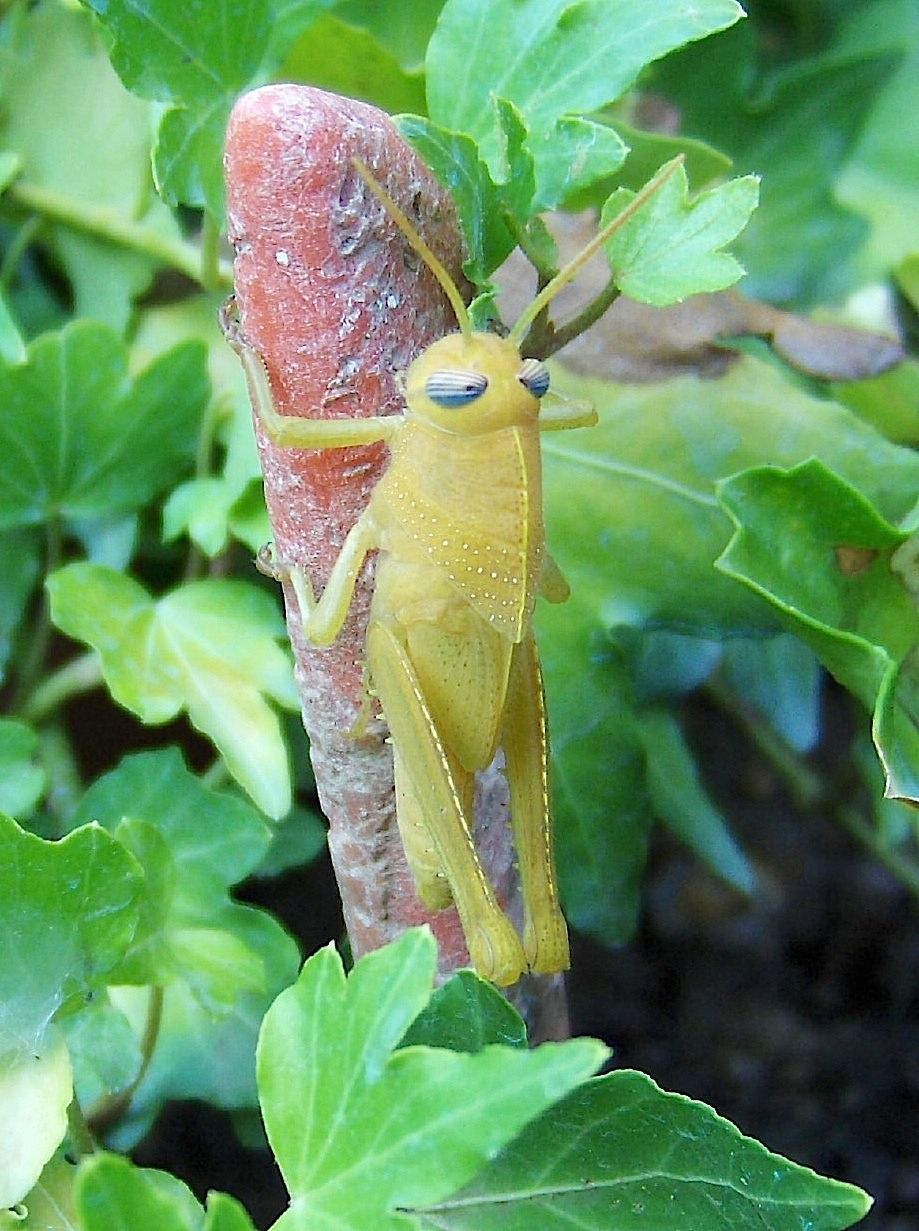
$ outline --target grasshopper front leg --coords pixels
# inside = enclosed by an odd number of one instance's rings
[[[247,379],[252,406],[268,439],[275,445],[286,448],[323,449],[365,444],[390,439],[404,421],[402,416],[377,416],[359,419],[321,419],[279,414],[276,407],[265,362],[259,352],[245,340],[235,315],[235,300],[231,296],[220,311],[220,324],[226,338],[241,360]]]

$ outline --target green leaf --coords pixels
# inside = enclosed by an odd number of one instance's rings
[[[758,180],[751,175],[708,190],[689,202],[686,170],[681,164],[651,198],[605,245],[617,286],[630,297],[659,306],[677,302],[693,294],[724,289],[737,281],[744,271],[734,258],[720,250],[743,230],[758,200]],[[616,190],[603,207],[600,223],[606,226],[636,195],[625,188]]]
[[[26,345],[19,328],[8,305],[6,293],[0,287],[0,361],[11,365],[24,362],[26,358]]]
[[[22,618],[26,605],[36,583],[39,571],[39,552],[35,533],[27,530],[0,531],[0,568],[3,578],[3,584],[0,588],[0,680],[5,678],[6,667],[11,653],[13,637]]]
[[[853,277],[848,260],[866,238],[868,227],[863,219],[839,203],[836,186],[846,156],[853,150],[865,118],[884,82],[889,81],[895,60],[889,55],[834,45],[820,55],[794,62],[775,73],[760,67],[755,24],[748,21],[702,45],[685,48],[656,68],[655,87],[679,106],[686,134],[708,140],[731,155],[737,170],[754,172],[763,176],[761,205],[737,245],[737,256],[749,272],[748,293],[777,302],[811,303],[842,293]],[[718,89],[705,89],[703,82],[718,82]]]
[[[0,932],[5,938],[5,959],[0,965],[0,1063],[39,1052],[47,1029],[54,1016],[74,1009],[97,989],[128,947],[136,925],[140,874],[134,859],[97,825],[86,825],[57,842],[45,841],[21,829],[12,820],[0,817]]]
[[[228,1194],[210,1191],[208,1195],[207,1209],[202,1231],[256,1231],[255,1225],[242,1205]]]
[[[61,516],[76,518],[110,516],[138,509],[177,478],[193,456],[199,420],[208,396],[203,349],[194,341],[179,346],[152,364],[132,383],[127,376],[127,349],[109,329],[86,320],[69,325],[60,334],[46,335],[30,344],[27,364],[0,368],[0,398],[6,410],[0,423],[0,447],[9,461],[0,475],[0,525],[26,525]]]
[[[915,601],[919,588],[912,564],[916,554],[911,541],[898,551],[907,534],[886,520],[860,492],[815,459],[786,471],[764,466],[738,475],[721,485],[720,497],[736,526],[735,536],[716,565],[721,571],[742,581],[773,604],[791,630],[809,645],[832,673],[875,713],[874,739],[888,774],[887,795],[919,801],[919,711],[916,704],[916,647],[919,643],[919,612]]]
[[[783,635],[761,640],[731,639],[724,644],[722,667],[725,682],[742,702],[760,711],[778,733],[799,753],[809,753],[816,747],[820,734],[820,706],[823,676],[817,657],[798,637]]]
[[[568,202],[579,193],[588,190],[599,181],[607,180],[621,168],[629,149],[613,127],[578,117],[568,116],[560,118],[549,132],[541,138],[531,138],[530,144],[539,170],[539,180],[536,188],[534,206],[540,210],[551,209]]]
[[[515,1047],[526,1047],[526,1027],[519,1014],[497,990],[470,970],[460,970],[441,987],[435,990],[427,1005],[413,1021],[401,1043],[402,1047],[421,1045],[471,1053],[480,1052],[484,1046],[499,1044]]]
[[[652,817],[645,782],[644,753],[637,731],[631,685],[620,656],[599,631],[600,621],[577,593],[564,606],[543,606],[537,620],[550,717],[558,874],[566,915],[574,926],[607,944],[624,943],[632,934],[637,922],[641,880],[645,866]]]
[[[0,719],[0,812],[15,816],[27,815],[39,800],[45,788],[45,770],[33,762],[38,748],[38,738],[35,732],[25,724],[11,719]]]
[[[514,249],[515,243],[504,220],[499,189],[487,167],[479,157],[475,142],[465,134],[449,130],[419,116],[403,115],[396,117],[396,123],[403,137],[413,145],[432,172],[451,192],[462,225],[467,255],[464,268],[467,275],[478,287],[487,285],[489,277]]]
[[[430,998],[435,962],[434,942],[428,932],[411,931],[395,943],[360,960],[347,980],[338,955],[329,947],[307,961],[296,985],[283,993],[265,1016],[258,1048],[259,1088],[267,1134],[292,1197],[291,1207],[275,1225],[281,1231],[329,1226],[380,1231],[412,1225],[399,1209],[438,1201],[469,1180],[490,1156],[515,1135],[525,1123],[594,1070],[607,1052],[591,1039],[545,1045],[534,1051],[492,1046],[472,1055],[418,1046],[392,1051],[409,1024]]]
[[[338,14],[345,20],[368,30],[380,44],[387,48],[406,69],[418,68],[423,63],[428,43],[445,0],[414,0],[411,6],[401,5],[380,5],[378,0],[345,0],[336,6]]]
[[[143,1062],[140,1041],[123,1013],[113,1005],[107,993],[99,994],[77,1014],[63,1018],[62,1025],[74,1070],[74,1089],[82,1107],[90,1111],[100,1100],[124,1090],[139,1076]]]
[[[914,452],[890,444],[845,409],[827,400],[809,396],[768,365],[745,357],[718,380],[699,381],[694,376],[643,386],[577,379],[554,367],[553,380],[560,391],[596,404],[601,424],[590,430],[553,434],[544,438],[546,520],[550,545],[578,600],[590,614],[592,626],[603,633],[618,625],[667,627],[708,637],[773,634],[781,628],[776,612],[752,592],[711,567],[728,542],[732,525],[718,505],[714,487],[719,480],[758,464],[790,466],[816,455],[860,490],[890,519],[902,517],[913,505],[919,486],[919,459]],[[552,621],[565,622],[567,606]]]
[[[301,867],[310,863],[327,847],[327,823],[318,811],[294,806],[288,816],[272,828],[271,843],[266,854],[252,874],[261,878],[270,878],[296,867]]]
[[[654,708],[641,713],[639,728],[647,759],[647,778],[651,804],[658,818],[719,876],[742,893],[750,894],[756,889],[756,879],[751,865],[731,834],[723,816],[709,797],[700,780],[695,760],[674,717],[666,710]]]
[[[147,0],[141,5],[128,0],[89,0],[111,38],[111,61],[126,87],[143,97],[173,104],[175,110],[166,112],[161,125],[155,159],[166,199],[192,205],[205,205],[219,219],[223,214],[223,193],[220,166],[223,133],[234,98],[252,80],[267,51],[272,25],[269,0],[228,0],[218,5],[190,6],[178,0]]]
[[[262,591],[241,581],[211,580],[188,584],[155,601],[132,579],[100,566],[76,563],[55,572],[48,580],[53,621],[67,634],[92,645],[100,652],[104,676],[113,697],[147,723],[163,723],[185,708],[192,723],[210,737],[225,758],[230,771],[268,816],[282,817],[290,808],[289,766],[277,717],[263,696],[293,708],[297,703],[288,657],[278,644],[284,630],[274,600]]]
[[[255,1051],[259,1026],[273,998],[295,978],[300,961],[296,945],[272,917],[251,909],[237,918],[236,929],[249,951],[260,957],[265,987],[256,991],[241,990],[233,1003],[216,1016],[206,1009],[186,982],[175,980],[165,988],[156,1048],[142,1081],[132,1096],[130,1108],[108,1140],[113,1147],[128,1149],[145,1136],[165,1102],[176,1099],[198,1099],[229,1110],[256,1107]],[[138,1039],[144,1034],[151,1006],[148,989],[118,987],[112,994],[113,1001],[128,1018]]]
[[[75,823],[91,815],[117,837],[146,869],[147,889],[141,901],[141,919],[132,949],[117,970],[118,982],[163,985],[177,978],[185,981],[209,1013],[225,1012],[243,992],[264,990],[264,972],[260,956],[247,945],[245,927],[252,908],[230,902],[228,889],[255,870],[268,848],[270,837],[267,826],[250,806],[239,799],[206,789],[185,767],[178,749],[167,749],[129,757],[90,788],[76,812]]]
[[[335,93],[367,101],[390,113],[409,112],[423,114],[425,109],[424,77],[419,68],[408,73],[373,34],[336,16],[322,16],[289,50],[279,72],[282,79],[301,80]]]
[[[200,1231],[203,1212],[200,1205],[186,1185],[175,1177],[163,1171],[137,1168],[126,1158],[100,1152],[86,1157],[80,1165],[75,1185],[75,1199],[82,1231],[138,1231],[142,1228],[159,1231]]]
[[[879,376],[867,379],[835,384],[833,388],[833,395],[889,439],[897,443],[915,446],[919,443],[919,361],[906,360]]]
[[[573,210],[602,206],[615,188],[622,187],[638,192],[664,164],[682,154],[689,183],[697,190],[730,172],[732,162],[728,157],[708,144],[685,136],[646,131],[633,127],[612,113],[599,117],[618,137],[628,154],[622,166],[610,174],[605,174],[583,189],[565,195],[564,207]]]
[[[2,1057],[0,1064],[0,1209],[15,1205],[24,1199],[37,1182],[45,1164],[62,1141],[67,1127],[66,1111],[72,1099],[72,1072],[66,1045],[56,1025],[43,1032],[40,1043],[32,1044],[19,1055]]]
[[[179,240],[180,232],[173,215],[153,193],[149,157],[151,108],[125,91],[97,38],[91,16],[77,8],[47,1],[30,7],[15,36],[14,55],[5,58],[2,142],[19,155],[21,181],[43,191],[56,206],[54,217],[86,214],[103,215],[119,223],[142,224],[155,240]],[[46,219],[40,236],[73,284],[76,312],[100,320],[120,330],[126,325],[134,298],[148,288],[157,265],[150,256],[112,243],[68,222]]]
[[[595,111],[623,95],[646,65],[684,43],[733,24],[743,13],[734,0],[705,0],[688,6],[680,0],[662,0],[642,14],[624,0],[475,0],[447,0],[429,45],[427,59],[429,116],[436,124],[471,135],[480,145],[483,157],[496,178],[500,178],[500,139],[491,100],[496,95],[516,105],[534,139],[531,144],[539,181],[554,149],[548,135],[562,117]]]
[[[35,1185],[25,1197],[17,1210],[0,1210],[0,1231],[81,1231],[73,1204],[73,1187],[77,1167],[59,1152],[51,1160],[45,1167]]]
[[[914,114],[919,104],[919,15],[910,0],[878,0],[870,6],[845,6],[845,19],[840,31],[841,51],[849,47],[864,56],[888,57],[894,61],[881,82],[852,151],[840,175],[836,193],[840,201],[869,219],[871,226],[864,251],[859,254],[859,269],[863,276],[884,276],[899,259],[914,249],[916,241],[915,219],[919,208],[919,154],[915,142],[904,140],[903,117]]]
[[[842,1231],[864,1215],[872,1202],[855,1186],[826,1179],[769,1151],[701,1103],[663,1091],[644,1074],[623,1070],[586,1083],[532,1123],[461,1192],[426,1209],[412,1208],[422,1227],[453,1231],[522,1231],[535,1227],[548,1231],[576,1226],[584,1231],[678,1231],[704,1227],[708,1231]]]

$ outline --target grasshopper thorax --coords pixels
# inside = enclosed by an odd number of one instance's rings
[[[548,387],[548,372],[538,361],[522,359],[518,347],[510,340],[483,331],[466,334],[457,332],[436,341],[414,361],[408,370],[405,383],[406,399],[410,414],[442,430],[461,435],[473,435],[535,423],[539,412],[539,399]]]

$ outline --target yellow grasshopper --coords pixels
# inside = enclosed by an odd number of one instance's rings
[[[392,454],[389,466],[346,539],[319,601],[304,570],[289,570],[307,638],[318,646],[334,643],[347,616],[359,572],[368,551],[379,551],[366,643],[368,689],[379,699],[392,741],[399,829],[420,900],[431,910],[455,903],[475,970],[498,985],[513,984],[526,970],[549,974],[569,967],[568,935],[558,900],[551,828],[546,712],[532,619],[537,590],[553,603],[566,600],[569,588],[546,551],[541,494],[540,432],[588,426],[597,421],[594,409],[579,405],[540,406],[550,378],[541,361],[521,357],[520,344],[529,326],[563,286],[664,180],[660,175],[545,286],[505,337],[474,331],[461,295],[446,270],[362,162],[354,161],[361,178],[438,280],[454,309],[460,330],[433,343],[410,365],[404,379],[406,410],[400,415],[331,421],[279,415],[261,357],[229,326],[226,333],[245,364],[255,411],[267,436],[276,446],[317,450],[385,440]],[[500,748],[504,754],[524,911],[522,940],[497,901],[472,840],[475,774],[489,765]],[[282,561],[268,570],[285,576]]]

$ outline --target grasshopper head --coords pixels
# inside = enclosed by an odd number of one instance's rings
[[[548,372],[538,360],[522,359],[518,348],[512,341],[487,333],[455,333],[436,341],[411,364],[406,375],[406,399],[412,415],[443,430],[462,435],[474,435],[535,422],[539,412],[539,399],[548,389]]]

